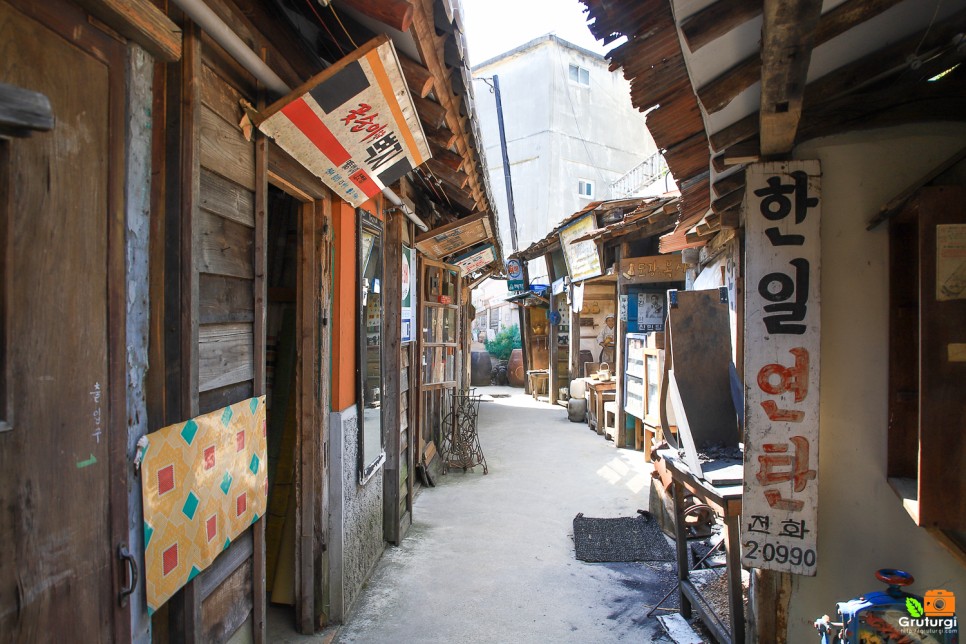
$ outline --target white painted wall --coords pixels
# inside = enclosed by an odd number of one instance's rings
[[[915,526],[886,482],[888,351],[888,226],[869,232],[864,227],[883,205],[926,172],[966,144],[966,125],[936,124],[855,133],[808,142],[795,150],[795,158],[822,160],[822,350],[818,562],[818,575],[813,578],[793,576],[788,642],[818,641],[811,622],[825,613],[834,614],[835,603],[884,587],[872,577],[877,568],[895,567],[915,575],[914,593],[941,588],[966,596],[966,568],[923,529]]]
[[[541,239],[565,217],[572,214],[591,201],[610,198],[609,184],[656,151],[656,146],[645,128],[644,116],[630,105],[628,84],[619,73],[610,73],[603,57],[550,36],[545,36],[473,69],[477,116],[480,123],[492,191],[506,254],[512,253],[503,166],[494,96],[483,79],[499,75],[516,215],[520,250]],[[569,81],[569,66],[571,62],[589,70],[590,87],[583,87]],[[592,180],[596,189],[593,198],[581,198],[577,192],[578,179]]]

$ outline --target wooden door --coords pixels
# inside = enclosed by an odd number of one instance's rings
[[[123,641],[130,638],[129,615],[119,607],[118,592],[122,574],[115,555],[119,544],[126,542],[125,411],[123,285],[123,224],[120,192],[123,155],[123,45],[93,28],[77,8],[59,2],[0,4],[0,80],[49,96],[57,123],[52,131],[0,143],[0,270],[4,284],[1,308],[5,330],[0,358],[4,389],[2,414],[7,425],[0,438],[0,639],[6,641]]]

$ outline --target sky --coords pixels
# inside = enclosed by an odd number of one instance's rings
[[[470,66],[475,66],[540,36],[551,33],[586,49],[602,54],[608,49],[595,40],[586,25],[586,16],[583,12],[584,5],[576,0],[461,0],[463,11],[463,24],[468,45]]]

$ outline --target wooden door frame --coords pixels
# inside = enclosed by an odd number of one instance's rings
[[[297,241],[296,334],[296,403],[297,431],[295,579],[296,623],[299,632],[310,634],[323,626],[327,620],[323,602],[325,587],[324,562],[327,537],[325,530],[328,511],[328,484],[324,456],[327,451],[329,388],[323,386],[323,372],[328,369],[331,274],[330,229],[332,198],[322,183],[278,147],[259,134],[259,145],[256,149],[256,178],[263,197],[256,197],[256,275],[261,275],[262,291],[256,290],[256,306],[267,301],[264,285],[264,270],[258,271],[258,257],[264,258],[267,228],[267,187],[269,183],[300,202]],[[256,343],[264,338],[264,322],[260,331],[256,328]],[[256,353],[256,370],[260,361],[264,368],[265,355]],[[263,304],[256,320],[265,314],[266,308]]]

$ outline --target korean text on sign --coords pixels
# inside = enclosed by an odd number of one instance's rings
[[[820,167],[818,161],[760,163],[749,169],[745,198],[746,215],[745,420],[744,488],[742,518],[742,561],[745,566],[811,575],[816,573],[818,470],[820,342]]]

